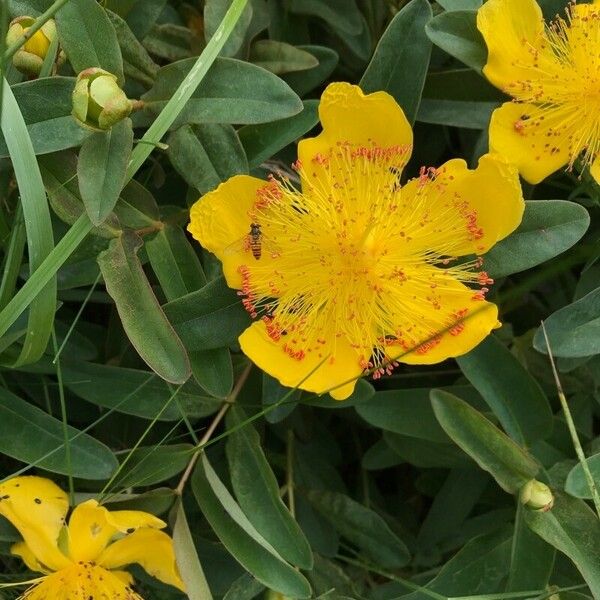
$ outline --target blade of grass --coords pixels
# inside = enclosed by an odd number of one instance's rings
[[[248,0],[234,0],[219,27],[178,89],[133,151],[127,171],[125,184],[132,178],[174,121],[216,58],[235,26]],[[0,338],[54,276],[67,259],[92,229],[92,224],[86,215],[81,215],[29,279],[0,313]],[[60,4],[52,14],[68,0],[58,0],[53,6]],[[35,23],[50,12],[46,11]]]
[[[5,80],[2,91],[3,102],[0,124],[9,152],[18,186],[26,229],[30,271],[33,275],[54,248],[54,240],[49,208],[43,183],[31,140],[22,114],[10,86]],[[17,366],[36,362],[44,353],[51,335],[56,304],[56,278],[51,276],[32,302],[30,309],[27,332],[21,353],[15,364]]]
[[[13,221],[10,239],[6,253],[3,268],[2,279],[0,283],[0,309],[4,308],[14,293],[17,280],[23,257],[26,239],[25,226],[23,218],[21,205],[18,205]]]
[[[595,508],[600,519],[600,496],[580,441],[577,432],[558,374],[544,323],[542,320],[541,325],[555,382],[557,388],[557,392],[577,456],[585,475],[592,497]]]

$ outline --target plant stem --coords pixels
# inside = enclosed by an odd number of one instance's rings
[[[293,518],[295,519],[295,507],[294,484],[293,462],[294,442],[294,434],[293,429],[289,428],[287,432],[286,459],[286,486],[289,510]]]
[[[200,440],[176,488],[175,493],[181,496],[186,484],[201,453],[213,434],[216,428],[223,418],[229,408],[236,400],[252,368],[252,364],[248,364],[237,381],[230,395],[226,398],[217,414],[215,416],[203,436]]]
[[[589,468],[584,451],[580,442],[574,422],[558,375],[544,322],[542,320],[541,325],[554,377],[558,395],[577,456],[585,475],[595,508],[600,519],[600,497],[592,474]]]
[[[56,0],[45,12],[40,15],[21,37],[4,52],[4,63],[8,62],[13,56],[35,33],[41,29],[44,24],[54,16],[59,9],[66,4],[70,0]]]

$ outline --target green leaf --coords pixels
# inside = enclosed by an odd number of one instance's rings
[[[339,61],[339,55],[332,49],[324,46],[310,45],[298,45],[296,47],[312,54],[318,61],[318,65],[312,69],[305,71],[285,74],[281,77],[292,89],[297,94],[302,97],[309,92],[326,81],[333,72]]]
[[[67,361],[62,365],[64,385],[74,394],[91,403],[123,413],[147,419],[155,419],[173,392],[172,388],[153,372],[101,364]],[[197,386],[190,381],[180,388],[175,402],[168,406],[157,419],[163,421],[174,421],[180,419],[182,416],[177,404],[183,407],[185,413],[198,417],[209,415],[219,408],[220,403],[211,398],[203,396]]]
[[[223,600],[251,600],[260,594],[265,588],[265,586],[259,582],[248,573],[244,573],[241,577],[235,580],[223,598]]]
[[[180,227],[166,223],[154,236],[145,243],[145,247],[151,266],[159,281],[166,298],[170,300],[174,300],[198,289],[207,283],[198,257],[187,238]]]
[[[234,376],[231,355],[229,349],[224,347],[205,350],[189,351],[189,356],[193,375],[197,383],[212,396],[225,399],[230,393],[232,389]]]
[[[36,155],[62,150],[68,148],[80,146],[91,133],[77,124],[71,115],[72,105],[71,97],[74,85],[76,79],[69,77],[54,76],[25,82],[12,86],[12,90],[22,113]],[[0,137],[0,158],[7,157],[9,153],[4,137]]]
[[[70,458],[67,457],[64,447],[65,440],[62,422],[4,389],[0,387],[0,452],[27,464],[34,464],[38,467],[55,473],[93,480],[107,479],[117,467],[117,461],[110,449],[89,435],[69,426],[67,430],[69,438]]]
[[[296,407],[301,397],[301,390],[289,388],[282,385],[278,380],[263,372],[262,377],[262,403],[264,410],[279,402],[286,396],[286,400],[276,408],[269,410],[264,416],[267,422],[272,423],[276,423],[286,418]]]
[[[50,214],[43,182],[32,144],[28,134],[24,120],[12,91],[5,79],[2,79],[2,106],[0,126],[7,143],[19,191],[26,232],[30,275],[40,268],[44,259],[50,254],[54,247],[54,239]],[[30,306],[26,335],[21,352],[16,362],[16,366],[34,363],[40,358],[46,349],[53,327],[54,314],[56,310],[56,279],[52,276],[35,296]]]
[[[594,597],[600,597],[600,522],[594,512],[581,500],[572,498],[561,493],[556,493],[555,502],[553,508],[546,512],[525,511],[524,515],[528,526],[544,540],[569,557],[581,573]]]
[[[106,12],[115,30],[117,36],[123,59],[123,65],[124,73],[127,78],[133,78],[149,87],[153,84],[155,78],[159,68],[123,19],[114,12],[107,10]]]
[[[219,539],[238,562],[259,581],[268,587],[285,595],[301,599],[310,597],[311,593],[310,587],[305,578],[281,558],[276,551],[256,530],[244,514],[227,489],[217,476],[204,453],[194,472],[192,479],[192,488],[197,501],[204,515]]]
[[[588,211],[581,205],[563,200],[527,201],[522,222],[515,232],[494,246],[484,257],[484,267],[491,277],[497,278],[525,270],[549,260],[567,250],[580,240],[589,227],[590,219]]]
[[[115,30],[106,12],[96,0],[69,0],[58,12],[55,17],[61,46],[67,54],[68,59],[76,73],[91,67],[99,67],[115,75],[122,86],[124,79],[122,57]]]
[[[564,307],[550,315],[544,322],[553,355],[557,357],[585,357],[600,353],[600,286],[578,300]],[[543,332],[540,327],[536,332],[533,342],[534,348],[540,352],[547,354],[547,349]]]
[[[455,442],[460,447],[476,461],[481,468],[491,473],[501,487],[509,493],[516,493],[526,483],[537,475],[540,466],[531,456],[481,414],[464,401],[453,395],[440,390],[432,390],[431,399],[436,417],[445,431]]]
[[[509,571],[509,578],[506,588],[506,592],[527,590],[546,589],[552,574],[555,558],[555,552],[554,548],[532,532],[527,526],[524,520],[524,515],[529,509],[519,502],[517,507],[511,552],[511,563]]]
[[[477,11],[471,10],[458,10],[439,14],[426,25],[426,32],[432,42],[452,56],[458,59],[473,69],[480,72],[487,61],[487,49],[483,37],[478,30],[476,24]]]
[[[225,58],[217,58],[206,75],[201,85],[196,89],[176,120],[175,124],[231,123],[240,124],[267,122],[291,116],[303,110],[299,99],[286,83],[273,74],[254,65],[233,59]],[[158,73],[155,85],[142,98],[145,104],[145,110],[155,114],[162,109],[193,66],[196,59],[185,59],[165,66]]]
[[[174,167],[188,184],[203,194],[215,188],[223,181],[234,175],[248,173],[248,162],[237,134],[232,126],[213,123],[207,123],[199,125],[184,125],[172,133],[168,139],[168,155]]]
[[[379,391],[367,402],[359,404],[356,408],[357,413],[370,424],[381,429],[408,436],[439,443],[450,443],[450,440],[437,421],[430,402],[430,394],[431,388],[413,388],[400,390]],[[468,386],[452,386],[441,389],[462,397],[472,397],[474,390]]]
[[[328,0],[328,2],[323,2],[319,0],[291,0],[289,4],[289,8],[293,13],[314,16],[320,18],[340,36],[357,36],[362,32],[363,24],[360,11],[357,6],[355,0]]]
[[[109,248],[97,257],[108,292],[115,302],[124,328],[131,342],[145,362],[162,378],[172,383],[184,383],[189,377],[191,372],[188,358],[184,347],[165,315],[153,293],[137,256],[137,252],[143,242],[132,232],[124,232],[121,237],[110,241]]]
[[[125,182],[125,174],[133,146],[133,132],[130,119],[126,119],[113,126],[110,130],[103,132],[95,132],[83,143],[77,165],[77,173],[80,193],[88,215],[94,225],[100,225],[111,213],[118,199]]]
[[[87,219],[85,208],[82,201],[77,180],[77,156],[71,152],[62,152],[43,156],[38,159],[43,179],[51,205],[55,213],[65,222],[71,224],[75,223],[82,215]],[[92,229],[93,234],[102,237],[111,239],[120,234],[121,228],[119,221],[115,215],[109,215],[100,226]]]
[[[527,371],[513,354],[494,336],[490,335],[474,349],[456,359],[463,373],[480,393],[500,422],[505,431],[521,446],[531,446],[534,441],[547,438],[551,434],[553,425],[553,414],[547,399],[539,384]]]
[[[127,462],[113,482],[112,487],[125,489],[130,488],[151,486],[166,481],[184,470],[191,458],[194,447],[190,444],[181,443],[172,445],[140,447],[126,454]]]
[[[444,9],[448,11],[463,10],[476,10],[482,6],[483,0],[436,0]]]
[[[106,7],[112,10],[126,20],[127,24],[138,39],[143,40],[159,17],[168,0],[106,0]]]
[[[384,431],[384,442],[400,457],[406,462],[420,468],[472,468],[472,461],[461,449],[449,443],[432,442],[420,438]]]
[[[412,0],[395,15],[380,40],[373,56],[360,82],[361,88],[367,93],[383,90],[389,92],[399,104],[410,122],[414,123],[419,105],[428,68],[431,51],[431,43],[425,32],[425,26],[432,17],[431,6],[427,0]]]
[[[316,67],[319,63],[317,59],[311,53],[284,42],[266,39],[254,41],[251,47],[249,61],[275,74],[279,75],[291,72],[302,71]]]
[[[212,600],[212,595],[199,559],[184,510],[183,503],[179,500],[177,509],[173,531],[173,543],[177,565],[186,589],[186,594],[189,600]]]
[[[250,169],[258,167],[266,160],[272,157],[279,151],[311,130],[318,122],[318,100],[308,100],[303,102],[304,109],[299,113],[291,117],[270,123],[255,125],[247,125],[241,128],[237,132],[247,157]]]
[[[260,445],[260,439],[252,424],[241,425],[248,419],[241,406],[233,405],[228,412],[226,419],[228,429],[238,428],[227,436],[226,449],[233,490],[240,505],[248,519],[257,530],[273,547],[283,559],[303,569],[310,570],[313,564],[313,559],[310,547],[302,531],[280,498],[278,483]]]
[[[312,506],[330,522],[340,534],[358,548],[373,563],[384,568],[396,569],[405,566],[410,560],[410,554],[404,542],[397,537],[382,518],[374,511],[360,504],[343,494],[324,490],[307,490],[305,494]]]
[[[582,467],[581,463],[577,463],[568,474],[565,485],[565,489],[569,494],[578,498],[591,499],[592,495],[588,485],[586,477]],[[591,472],[597,487],[600,487],[600,453],[587,457],[586,461]]]
[[[241,332],[251,324],[250,317],[243,308],[236,291],[227,286],[223,277],[218,277],[199,290],[168,303],[163,306],[164,311],[188,350],[192,351],[223,347],[228,346],[236,341]]]

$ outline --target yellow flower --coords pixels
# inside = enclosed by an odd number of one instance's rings
[[[94,500],[89,500],[78,505],[73,509],[67,525],[66,520],[69,504],[67,495],[49,479],[33,476],[21,476],[0,483],[0,513],[16,527],[24,540],[12,545],[11,552],[21,558],[31,570],[44,574],[22,595],[21,600],[57,600],[65,598],[108,598],[116,600],[143,600],[130,587],[134,580],[128,572],[118,569],[137,562],[152,576],[183,591],[184,587],[176,566],[172,539],[160,530],[166,523],[149,513],[138,511],[109,511]]]
[[[257,320],[238,338],[242,349],[259,367],[286,385],[320,393],[328,390],[334,398],[343,399],[351,394],[358,376],[374,368],[376,377],[390,370],[396,361],[428,365],[465,353],[478,344],[497,324],[497,307],[483,299],[490,278],[480,269],[481,259],[455,264],[454,257],[483,253],[515,229],[520,222],[524,206],[516,169],[499,157],[483,156],[476,171],[468,170],[464,160],[451,160],[438,169],[422,169],[420,176],[400,187],[399,176],[411,153],[412,131],[399,105],[384,91],[366,95],[356,86],[335,82],[324,91],[319,110],[323,133],[300,142],[296,166],[302,192],[286,177],[265,181],[245,175],[233,177],[192,205],[189,232],[221,260],[228,285],[239,290],[245,307]],[[476,291],[465,283],[482,287]]]
[[[50,48],[51,43],[57,36],[56,26],[54,20],[50,19],[39,30],[33,34],[13,56],[13,63],[18,70],[31,75],[39,75],[45,58]],[[15,19],[11,22],[7,32],[6,41],[7,45],[11,45],[22,39],[22,36],[28,32],[35,19],[27,16],[23,16]]]
[[[483,71],[491,83],[513,97],[513,101],[505,103],[493,113],[490,126],[490,149],[512,159],[527,182],[537,183],[566,164],[571,168],[577,158],[581,156],[583,164],[591,167],[591,174],[600,182],[600,163],[598,157],[600,149],[600,8],[598,0],[594,4],[570,5],[564,18],[558,17],[550,24],[544,24],[542,12],[535,0],[489,0],[478,10],[477,25],[488,46],[488,59]]]

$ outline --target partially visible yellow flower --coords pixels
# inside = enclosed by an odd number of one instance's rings
[[[112,600],[143,600],[130,586],[133,582],[131,575],[120,568],[137,562],[152,576],[183,591],[184,587],[176,565],[172,539],[160,529],[166,526],[164,522],[151,514],[139,511],[109,511],[94,500],[83,502],[74,508],[67,523],[66,519],[69,507],[68,497],[56,484],[47,479],[34,476],[22,476],[0,483],[0,513],[16,527],[24,540],[12,545],[11,552],[20,557],[30,569],[44,575],[21,596],[21,600],[95,599],[108,598]]]
[[[52,42],[57,36],[56,26],[54,20],[50,19],[39,30],[33,34],[13,56],[13,63],[17,69],[31,75],[39,75],[45,58]],[[7,32],[6,41],[9,46],[19,40],[29,29],[36,19],[27,16],[23,16],[15,19],[11,22]]]
[[[422,169],[421,175],[401,187],[399,178],[412,150],[412,131],[400,106],[384,91],[366,95],[356,86],[335,82],[324,91],[319,109],[323,131],[319,136],[299,142],[297,170],[302,190],[285,177],[267,182],[245,175],[233,177],[192,205],[189,232],[221,260],[228,285],[239,290],[249,314],[258,319],[238,338],[242,349],[259,367],[286,385],[320,393],[328,390],[334,398],[345,399],[352,393],[357,378],[372,368],[377,376],[390,371],[396,361],[427,365],[468,352],[498,326],[497,307],[483,299],[491,280],[481,268],[481,258],[455,264],[455,257],[483,254],[516,228],[521,219],[524,205],[516,169],[499,157],[483,156],[476,170],[469,170],[464,160],[451,160],[439,168]]]
[[[488,58],[483,71],[491,83],[513,97],[513,101],[505,103],[493,113],[490,126],[490,148],[511,159],[528,182],[537,183],[566,164],[571,168],[579,156],[596,180],[600,181],[600,3],[596,0],[593,4],[569,5],[565,17],[558,17],[548,25],[544,23],[542,12],[535,0],[489,0],[478,10],[477,25],[487,44]]]

